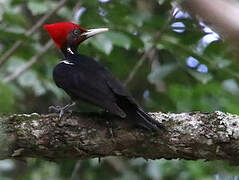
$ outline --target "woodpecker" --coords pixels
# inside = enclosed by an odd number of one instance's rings
[[[71,22],[59,22],[61,23],[49,24],[44,25],[44,27],[48,32],[58,49],[62,52],[64,59],[60,63],[56,65],[53,71],[53,78],[57,86],[65,91],[71,98],[74,101],[82,100],[95,105],[123,119],[127,119],[135,125],[140,126],[149,130],[157,130],[162,127],[162,124],[150,117],[148,113],[144,112],[134,99],[125,89],[121,84],[119,80],[114,77],[105,67],[91,58],[77,52],[77,46],[87,39],[95,35],[108,31],[108,28],[91,29],[87,29]],[[60,110],[60,116],[62,116],[65,110],[76,104],[73,103],[61,108],[54,108]]]

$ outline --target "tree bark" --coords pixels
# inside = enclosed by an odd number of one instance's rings
[[[40,115],[36,113],[30,114],[17,114],[0,116],[0,159],[33,157],[44,158],[51,160],[66,158],[83,159],[98,157],[113,156],[121,156],[131,158],[142,157],[146,159],[158,159],[162,158],[169,159],[180,158],[194,160],[200,159],[213,160],[225,160],[235,165],[239,165],[239,116],[217,111],[216,112],[206,113],[197,112],[176,114],[172,113],[151,113],[152,117],[163,124],[165,128],[156,133],[139,128],[132,127],[126,120],[105,114],[91,113],[76,113],[65,115],[63,119],[59,120],[57,114]]]

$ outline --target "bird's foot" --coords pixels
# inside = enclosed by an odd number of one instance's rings
[[[63,116],[65,112],[67,112],[72,113],[72,112],[71,108],[77,104],[74,102],[70,104],[68,104],[62,107],[58,106],[51,106],[48,108],[49,112],[55,112],[59,113],[59,118],[60,120]]]

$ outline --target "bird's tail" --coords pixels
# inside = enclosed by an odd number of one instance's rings
[[[145,112],[141,109],[138,107],[136,110],[136,114],[134,115],[135,117],[135,124],[139,126],[149,130],[158,131],[158,130],[163,128],[162,124],[160,123],[156,120],[152,118],[149,114]]]
[[[126,114],[127,115],[127,119],[131,121],[134,125],[139,126],[148,130],[153,131],[159,131],[159,129],[164,129],[164,126],[156,120],[152,118],[149,114],[145,112],[137,105],[133,99],[128,96],[127,97],[118,95],[118,100],[117,104],[119,104],[119,106]]]

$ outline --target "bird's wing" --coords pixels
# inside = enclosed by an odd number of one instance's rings
[[[123,98],[123,99],[128,101],[129,103],[133,105],[138,106],[135,100],[130,94],[123,86],[119,80],[115,78],[114,77],[111,73],[107,71],[104,75],[106,80],[106,82],[108,86],[115,95],[117,95],[118,98]]]
[[[96,105],[100,107],[109,111],[110,112],[123,118],[126,117],[126,113],[117,105],[117,99],[113,91],[109,87],[107,83],[107,71],[103,68],[97,64],[91,65],[90,63],[86,69],[82,64],[73,66],[62,63],[57,66],[65,66],[64,68],[58,67],[56,68],[60,69],[64,69],[64,72],[59,73],[55,72],[54,75],[54,79],[57,85],[66,91],[73,99],[80,100],[80,99]],[[56,76],[62,76],[61,78]],[[113,79],[109,80],[112,81]]]

